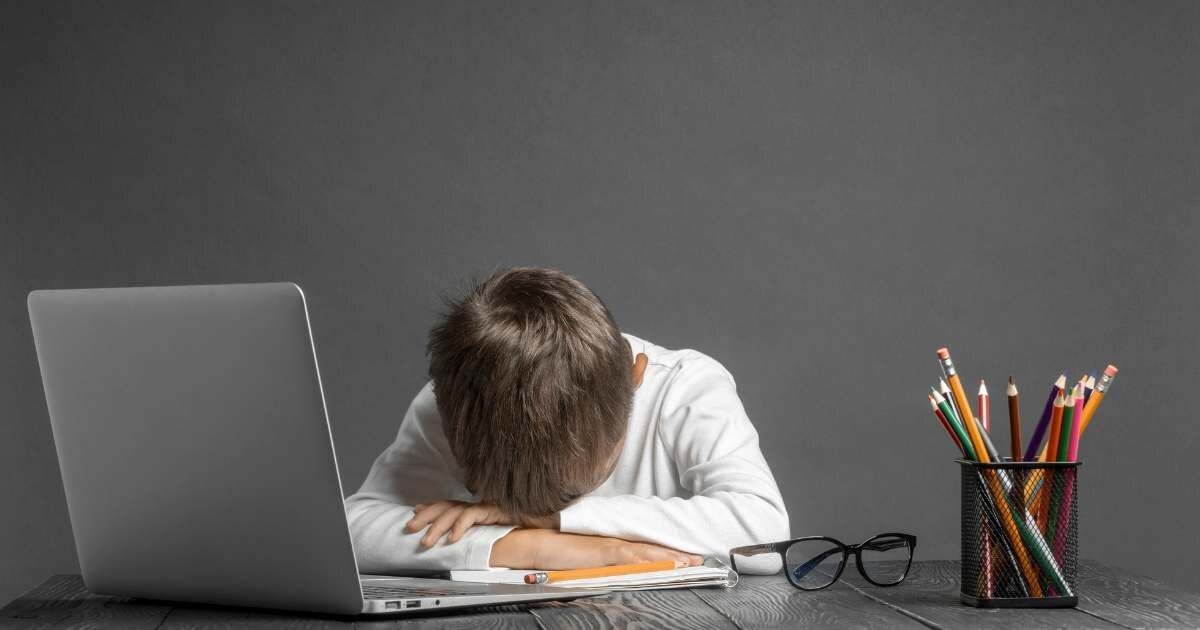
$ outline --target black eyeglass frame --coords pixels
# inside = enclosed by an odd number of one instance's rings
[[[811,591],[821,590],[837,582],[843,571],[851,553],[854,554],[858,571],[862,577],[872,584],[881,587],[895,586],[904,581],[911,567],[917,540],[916,536],[897,532],[879,533],[856,545],[847,545],[834,538],[823,536],[811,536],[783,541],[739,547],[729,550],[730,567],[737,571],[735,555],[752,556],[767,553],[779,553],[783,564],[783,570],[788,580],[793,586],[802,590]],[[825,541],[836,545],[836,549],[841,551],[842,556],[836,572],[830,582],[818,587],[806,587],[799,584],[788,568],[787,551],[794,544],[807,541]],[[899,538],[907,542],[909,557],[903,573],[899,579],[890,583],[881,583],[871,578],[864,569],[861,556],[862,550],[875,540],[886,537]]]

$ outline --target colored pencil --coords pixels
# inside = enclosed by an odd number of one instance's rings
[[[932,396],[938,408],[952,428],[957,438],[957,440],[967,459],[974,461],[978,461],[977,457],[969,437],[961,423],[950,407],[946,399],[938,392],[934,389]]]
[[[963,416],[956,403],[953,394],[950,389],[944,377],[939,378],[939,392],[946,400],[957,418],[961,419]]]
[[[1096,378],[1094,373],[1088,376],[1088,380],[1085,384],[1085,388],[1084,392],[1085,396],[1085,404],[1089,400],[1091,396],[1094,391],[1096,384]]]
[[[928,395],[928,399],[931,406],[932,410],[947,433],[965,458],[966,453],[962,445],[948,421],[946,417],[938,407],[932,395]]]
[[[1022,446],[1019,406],[1019,393],[1015,383],[1014,378],[1010,375],[1006,392],[1008,406],[1010,426],[1010,447],[1011,457],[1014,462],[1021,462],[1021,444]]]
[[[1055,458],[1053,461],[1067,461],[1068,445],[1072,423],[1076,421],[1076,402],[1081,395],[1079,392],[1080,386],[1077,384],[1073,390],[1068,394],[1067,398],[1064,402],[1063,414]]]
[[[1068,393],[1064,402],[1060,429],[1057,442],[1052,441],[1048,445],[1048,461],[1065,462],[1067,455],[1067,444],[1075,414],[1076,395],[1081,387],[1077,383],[1072,391]],[[1051,483],[1049,493],[1042,491],[1043,494],[1048,494],[1048,517],[1046,525],[1047,536],[1053,539],[1057,534],[1063,497],[1061,495],[1062,490],[1059,484]],[[1060,468],[1046,469],[1044,474],[1052,478],[1060,476],[1062,472]],[[1043,489],[1047,488],[1044,480]]]
[[[1044,449],[1039,461],[1054,461],[1057,454],[1057,445],[1060,437],[1062,418],[1066,401],[1063,391],[1059,390],[1054,402],[1054,409],[1052,413],[1050,424],[1049,436],[1046,443],[1048,448]]]
[[[1058,527],[1054,537],[1054,552],[1057,557],[1062,558],[1069,530],[1070,518],[1072,506],[1076,469],[1072,468],[1066,471],[1066,479],[1062,499],[1060,503],[1060,512],[1058,520]],[[1078,455],[1079,439],[1082,421],[1072,423],[1068,439],[1068,449],[1066,461],[1078,462]],[[1076,408],[1082,408],[1086,395],[1081,391],[1087,387],[1082,387],[1076,395]]]
[[[985,381],[981,380],[980,386],[977,394],[978,400],[978,411],[981,424],[986,432],[990,432],[990,403],[989,396]]]
[[[1055,381],[1047,398],[1043,411],[1030,442],[1025,451],[1024,461],[1035,461],[1041,447],[1042,441],[1049,424],[1051,417],[1053,402],[1056,396],[1065,386],[1065,373],[1062,373]]]
[[[1066,461],[1074,462],[1078,461],[1078,456],[1080,437],[1082,430],[1082,421],[1078,422],[1073,422],[1069,433],[1068,442],[1068,448]],[[1081,406],[1086,398],[1086,394],[1080,394],[1076,399],[1076,405],[1077,409],[1083,408]]]
[[[1061,390],[1056,396],[1053,405],[1053,409],[1050,423],[1051,427],[1050,434],[1047,444],[1056,444],[1060,430],[1064,404]],[[1045,532],[1048,520],[1049,498],[1049,492],[1035,492],[1037,520],[1041,530]],[[1043,470],[1041,481],[1039,489],[1045,489],[1047,472]]]

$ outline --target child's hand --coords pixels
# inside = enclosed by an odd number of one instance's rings
[[[541,517],[526,517],[517,521],[500,510],[493,504],[443,500],[428,504],[414,505],[414,515],[406,525],[406,530],[411,533],[416,533],[428,525],[429,529],[421,541],[421,545],[426,548],[432,547],[449,531],[447,542],[454,543],[461,539],[468,529],[475,525],[517,525],[528,528],[555,529],[559,527],[558,513]]]
[[[414,506],[414,515],[405,526],[406,532],[415,533],[427,527],[429,528],[421,540],[421,547],[431,548],[449,532],[447,543],[454,543],[461,539],[468,529],[475,525],[517,525],[510,517],[492,504],[444,500],[431,503]]]

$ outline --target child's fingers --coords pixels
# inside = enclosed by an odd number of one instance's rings
[[[451,543],[458,542],[470,527],[485,520],[486,515],[483,514],[486,510],[477,505],[465,508],[455,521],[447,540]]]
[[[447,510],[457,504],[447,501],[441,501],[431,504],[415,507],[413,516],[405,527],[411,534],[421,530]]]
[[[439,541],[446,532],[450,530],[455,521],[465,508],[462,504],[455,504],[442,512],[429,526],[428,530],[420,543],[427,548],[431,547]]]

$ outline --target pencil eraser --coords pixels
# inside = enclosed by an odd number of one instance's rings
[[[1110,377],[1114,377],[1118,372],[1118,368],[1115,366],[1110,364],[1105,368],[1104,374]]]
[[[949,358],[949,353],[948,348],[942,347],[937,350],[937,354],[939,358],[944,359]]]

